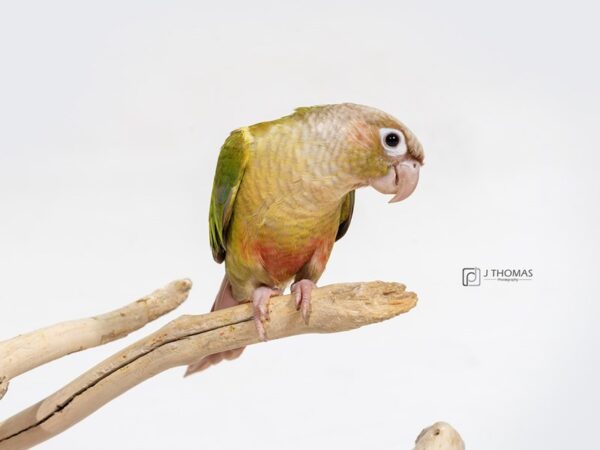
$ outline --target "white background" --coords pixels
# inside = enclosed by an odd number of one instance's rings
[[[437,420],[447,420],[461,432],[470,450],[590,448],[596,446],[600,371],[597,286],[599,243],[598,123],[599,83],[597,8],[584,2],[367,2],[71,2],[5,2],[0,9],[0,340],[69,318],[85,317],[119,307],[176,278],[190,277],[195,283],[190,299],[177,311],[121,341],[67,357],[15,379],[0,406],[0,419],[46,396],[95,363],[180,314],[208,311],[224,270],[213,262],[208,245],[207,215],[213,172],[220,145],[233,128],[286,115],[296,106],[353,101],[388,111],[411,127],[426,148],[426,162],[416,194],[395,206],[374,191],[360,190],[350,233],[336,245],[322,283],[379,279],[401,281],[420,295],[414,311],[388,322],[337,335],[295,337],[249,348],[242,358],[185,380],[180,368],[164,373],[126,393],[65,433],[43,444],[41,448],[248,449],[410,449],[419,430]],[[461,286],[461,268],[475,265],[484,268],[532,268],[535,280],[513,284],[489,282],[478,288]]]

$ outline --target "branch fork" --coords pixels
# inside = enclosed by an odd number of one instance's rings
[[[173,367],[188,365],[211,354],[254,344],[260,341],[253,320],[252,304],[245,304],[201,315],[184,315],[174,320],[155,332],[106,359],[45,399],[0,423],[0,450],[26,449],[59,434],[139,383]],[[123,336],[178,306],[187,298],[191,285],[190,280],[177,280],[141,300],[121,309],[93,318],[59,324],[0,343],[0,398],[7,388],[9,380],[31,369],[72,352],[99,345]],[[269,320],[265,324],[266,335],[271,340],[299,334],[339,332],[386,320],[408,311],[416,305],[416,294],[406,291],[403,284],[377,281],[365,283],[336,284],[316,289],[312,293],[310,322],[306,324],[298,312],[291,294],[273,297],[269,305]]]

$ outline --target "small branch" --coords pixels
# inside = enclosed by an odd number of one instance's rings
[[[416,445],[413,450],[437,450],[441,449],[446,450],[465,450],[465,445],[459,433],[449,424],[445,422],[437,422],[432,425],[422,430],[415,442]]]
[[[0,399],[2,399],[6,392],[8,388],[8,381],[6,377],[4,376],[0,376]]]
[[[89,415],[108,402],[145,380],[173,367],[190,364],[207,355],[259,342],[253,319],[251,304],[242,305],[199,316],[182,316],[151,335],[133,344],[99,364],[44,400],[0,423],[0,450],[12,450],[29,448],[60,433]],[[416,294],[405,291],[405,287],[398,283],[372,282],[332,285],[314,290],[312,294],[312,306],[309,324],[305,324],[289,295],[272,298],[269,307],[270,319],[265,325],[268,338],[273,339],[305,333],[328,333],[348,330],[388,319],[410,310],[416,303]]]
[[[125,336],[177,307],[186,299],[191,288],[191,281],[184,279],[173,282],[141,299],[122,308],[94,317],[64,322],[31,332],[0,343],[0,400],[7,390],[9,381],[17,376],[49,362],[69,354],[107,343]]]

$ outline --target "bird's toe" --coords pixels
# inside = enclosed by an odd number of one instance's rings
[[[308,324],[310,315],[311,297],[312,291],[316,286],[314,282],[307,279],[303,279],[293,284],[291,290],[295,300],[296,305],[296,309],[301,311],[302,318],[306,324]]]

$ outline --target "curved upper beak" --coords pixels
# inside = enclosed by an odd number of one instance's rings
[[[396,193],[389,203],[393,203],[401,201],[410,196],[414,191],[418,183],[421,164],[414,159],[410,157],[392,166],[394,170],[395,174]]]
[[[400,202],[410,196],[414,191],[418,183],[421,163],[407,154],[392,164],[387,174],[379,178],[371,180],[369,184],[378,191],[385,194],[395,194],[389,202],[390,203]]]

